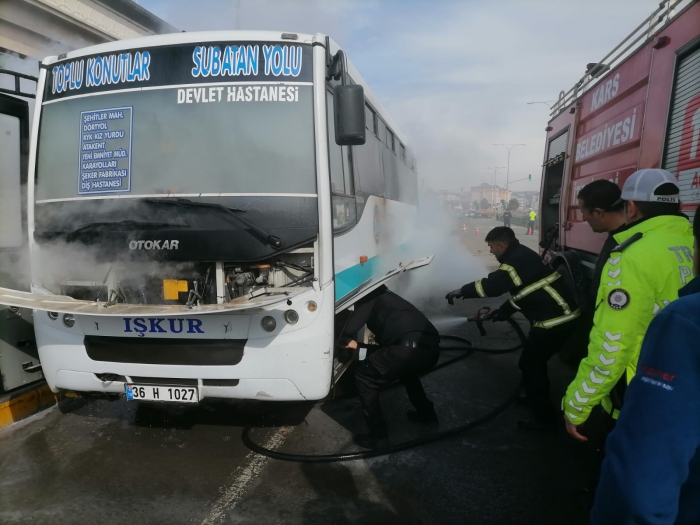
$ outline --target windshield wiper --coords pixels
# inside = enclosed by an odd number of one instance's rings
[[[97,222],[91,223],[72,231],[64,233],[67,237],[72,238],[86,232],[100,231],[110,228],[117,227],[120,229],[126,228],[136,230],[149,230],[158,229],[181,228],[189,228],[191,225],[184,223],[149,222],[134,221],[133,219],[113,222]]]
[[[282,248],[284,244],[280,237],[273,235],[263,228],[255,224],[249,220],[239,216],[238,213],[243,213],[247,211],[239,208],[230,208],[220,204],[199,202],[194,202],[187,199],[174,199],[170,198],[164,199],[155,199],[149,198],[142,201],[151,204],[159,204],[172,205],[184,207],[199,207],[215,209],[222,211],[226,213],[241,223],[249,228],[253,236],[265,243],[270,245],[273,249],[278,250]]]

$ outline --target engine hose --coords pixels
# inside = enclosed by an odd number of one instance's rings
[[[445,439],[467,431],[489,422],[507,409],[515,400],[522,388],[522,381],[520,381],[503,402],[486,414],[465,424],[430,435],[390,446],[361,451],[337,454],[309,455],[285,453],[265,448],[254,442],[250,436],[253,426],[246,426],[242,433],[242,442],[251,450],[257,453],[274,459],[291,462],[314,463],[324,463],[339,462],[379,457],[425,445],[436,441]],[[465,358],[475,352],[479,352],[491,354],[503,354],[513,352],[521,348],[525,342],[525,334],[515,320],[508,318],[506,320],[516,332],[521,342],[518,346],[503,350],[497,350],[472,347],[468,340],[455,336],[441,336],[441,340],[449,340],[465,342],[466,346],[462,347],[447,347],[440,349],[443,351],[458,350],[466,353],[434,367],[427,373],[431,372]]]

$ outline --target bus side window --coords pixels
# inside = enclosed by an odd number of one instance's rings
[[[380,150],[382,147],[378,137],[377,126],[380,121],[374,110],[367,104],[365,105],[366,123],[366,128],[372,132],[367,134],[365,144],[361,146],[357,146],[353,148],[353,157],[355,172],[359,185],[358,189],[367,194],[379,196],[383,196],[384,191],[381,167],[381,154]]]
[[[386,145],[387,143],[387,132],[388,130],[385,123],[384,122],[381,118],[378,118],[378,137],[382,143]]]
[[[343,154],[342,147],[336,144],[335,135],[335,128],[333,104],[333,94],[327,91],[327,116],[328,138],[331,190],[334,193],[345,193],[345,181],[343,171]]]
[[[372,134],[377,135],[376,120],[376,115],[374,111],[367,105],[365,105],[366,123],[366,127]]]
[[[399,143],[400,157],[405,164],[406,162],[406,155],[405,148],[403,144]]]
[[[387,144],[389,148],[392,152],[395,151],[395,140],[394,135],[388,128],[387,130]]]
[[[334,231],[341,231],[350,227],[356,223],[356,202],[354,196],[354,187],[351,151],[351,147],[337,145],[335,139],[335,129],[333,103],[333,94],[327,90],[327,119],[329,150],[329,160],[332,200],[332,214]]]
[[[352,226],[356,223],[356,202],[354,197],[351,197],[339,195],[332,195],[332,215],[334,232],[342,231]]]

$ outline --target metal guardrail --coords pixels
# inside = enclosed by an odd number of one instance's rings
[[[36,83],[38,82],[38,78],[33,76],[17,72],[4,69],[0,69],[0,75],[8,75],[14,77],[15,90],[0,88],[0,93],[6,93],[12,95],[24,97],[29,98],[36,98],[36,93],[21,92],[20,79],[24,79],[32,81]]]
[[[650,38],[673,20],[680,11],[700,0],[663,0],[654,12],[638,26],[621,42],[603,58],[589,69],[579,81],[567,91],[561,91],[556,103],[549,108],[553,111],[549,114],[552,118],[568,107],[582,95],[597,85],[607,72],[621,64],[625,59],[644,45]]]

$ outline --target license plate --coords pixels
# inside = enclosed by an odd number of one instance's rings
[[[126,400],[133,401],[177,402],[186,403],[198,403],[198,391],[197,387],[168,386],[160,385],[156,386],[150,385],[146,385],[126,384]]]

